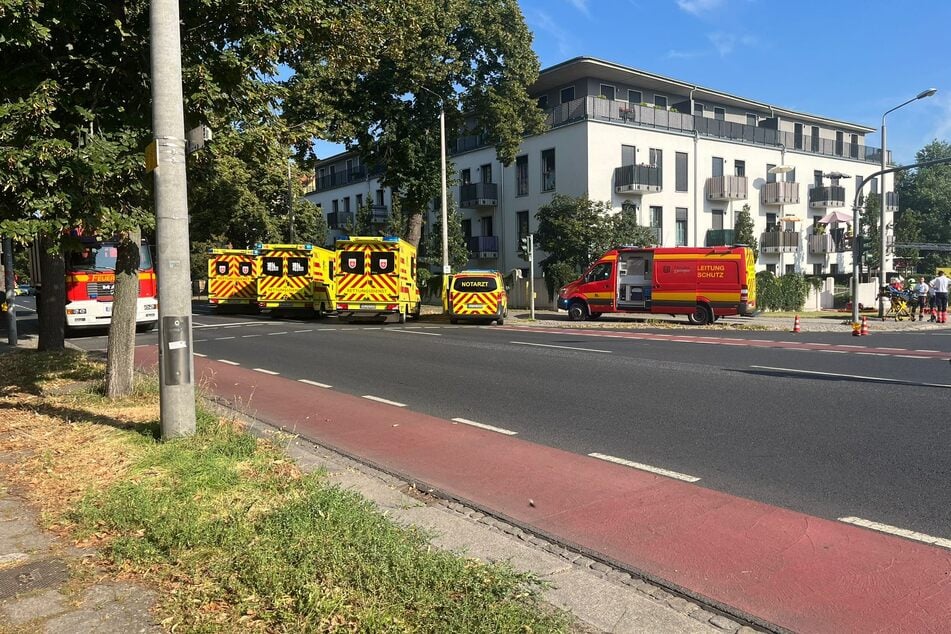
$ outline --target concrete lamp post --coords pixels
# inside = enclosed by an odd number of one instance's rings
[[[881,136],[881,172],[885,172],[887,168],[886,129],[886,116],[890,113],[915,101],[932,96],[937,92],[937,88],[930,88],[921,92],[914,97],[895,107],[888,110],[882,115]],[[885,284],[886,269],[885,264],[887,249],[887,228],[885,220],[885,185],[883,175],[881,192],[880,211],[880,286]],[[884,318],[884,297],[879,293],[878,317]]]
[[[440,140],[441,162],[441,209],[442,231],[441,242],[442,240],[442,270],[443,282],[445,286],[445,276],[449,275],[451,271],[449,263],[448,245],[447,206],[447,177],[446,173],[447,159],[445,132],[445,104],[443,98],[433,91],[423,86],[419,87],[439,99],[440,105]]]

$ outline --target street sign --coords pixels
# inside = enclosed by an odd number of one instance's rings
[[[145,156],[146,172],[149,173],[158,168],[159,163],[157,143],[154,139],[145,149]]]
[[[203,149],[205,142],[212,141],[212,130],[205,125],[201,125],[188,131],[186,135],[187,139],[186,146],[186,154],[190,154],[196,151]]]

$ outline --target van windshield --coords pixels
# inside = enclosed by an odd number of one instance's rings
[[[82,242],[79,251],[70,253],[68,260],[68,269],[74,271],[115,271],[117,255],[117,243],[108,242],[98,243]],[[141,244],[140,249],[140,257],[139,270],[147,270],[153,268],[151,253],[148,244]]]
[[[465,277],[458,277],[453,280],[453,290],[457,292],[487,292],[496,290],[498,287],[496,278],[492,276],[470,276]]]

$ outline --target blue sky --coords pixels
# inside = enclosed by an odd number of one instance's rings
[[[918,101],[888,115],[888,146],[899,163],[913,163],[915,152],[933,139],[951,140],[951,0],[908,0],[904,2],[863,0],[518,0],[527,23],[534,34],[534,48],[544,68],[577,56],[596,57],[767,103],[879,128],[883,112],[933,86],[939,89],[935,96]],[[318,144],[318,156],[333,154],[335,146]],[[880,146],[878,132],[867,136],[868,145]]]

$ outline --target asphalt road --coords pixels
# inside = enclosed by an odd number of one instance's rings
[[[195,351],[216,359],[323,384],[350,394],[380,398],[447,419],[460,418],[517,433],[521,438],[583,454],[598,453],[699,478],[698,485],[828,518],[856,517],[951,539],[951,364],[951,330],[884,334],[858,339],[838,333],[782,333],[717,331],[696,329],[652,331],[546,332],[520,327],[451,326],[443,323],[347,325],[334,320],[304,322],[272,320],[263,316],[195,315]],[[94,333],[71,341],[89,349],[105,348],[105,336]],[[156,341],[155,333],[138,336],[141,344]]]

